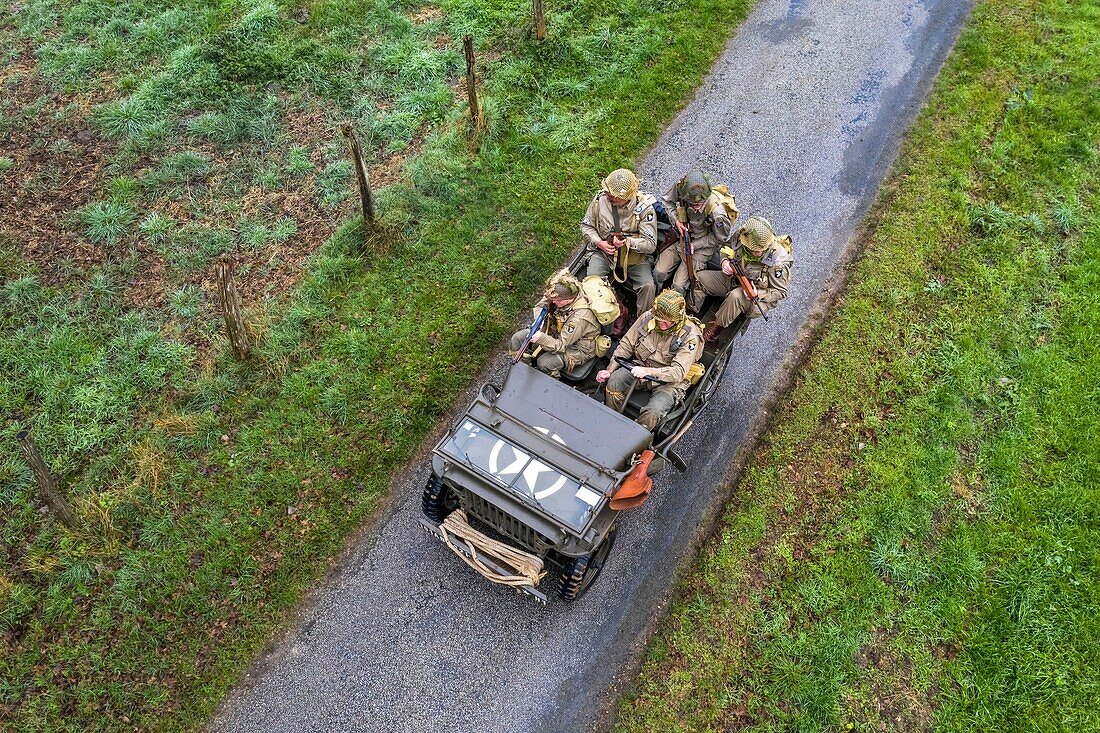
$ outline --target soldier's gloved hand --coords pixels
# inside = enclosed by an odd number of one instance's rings
[[[721,268],[723,273],[727,276],[732,277],[735,273],[735,272],[728,258],[723,258]]]
[[[606,382],[610,377],[611,371],[606,369],[598,372],[596,376],[597,383],[602,383]]]
[[[532,335],[531,342],[533,344],[539,344],[542,339],[545,335],[543,331],[537,331]]]
[[[653,375],[656,370],[642,366],[636,366],[631,369],[631,375],[638,379],[644,379]]]

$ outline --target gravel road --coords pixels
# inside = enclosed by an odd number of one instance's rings
[[[721,497],[720,482],[778,368],[873,199],[906,131],[972,6],[972,0],[761,0],[690,103],[638,168],[645,186],[659,193],[690,168],[699,167],[731,185],[744,215],[763,212],[781,233],[793,234],[796,258],[790,295],[768,323],[756,322],[738,344],[721,392],[680,445],[690,470],[664,473],[647,505],[623,517],[617,545],[599,582],[579,603],[542,605],[482,580],[418,527],[419,493],[427,472],[412,468],[401,481],[393,506],[304,613],[300,624],[229,697],[210,726],[216,731],[312,731],[447,732],[582,731],[598,726],[614,697],[621,672],[636,654],[701,520]]]

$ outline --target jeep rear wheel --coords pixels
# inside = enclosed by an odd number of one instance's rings
[[[613,546],[617,532],[617,527],[612,529],[592,554],[566,559],[559,576],[559,595],[563,600],[571,602],[580,598],[587,590],[599,575]]]

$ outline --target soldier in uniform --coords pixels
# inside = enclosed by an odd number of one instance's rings
[[[758,215],[748,219],[738,233],[738,246],[734,249],[723,248],[722,271],[700,271],[697,276],[700,284],[706,294],[725,296],[713,322],[707,326],[704,334],[706,341],[712,341],[742,313],[754,318],[774,308],[788,294],[793,260],[791,236],[778,237],[767,220]],[[735,275],[734,262],[739,265],[757,291],[759,307],[746,294]]]
[[[671,287],[686,296],[689,285],[694,285],[695,302],[701,302],[702,289],[696,284],[695,272],[706,269],[709,259],[732,237],[733,225],[729,213],[717,193],[713,191],[709,178],[700,171],[696,170],[690,172],[671,188],[664,198],[666,207],[670,212],[674,212],[680,239],[679,243],[664,250],[657,259],[655,267],[655,278],[661,283],[674,271]],[[689,238],[692,246],[690,259],[686,252],[686,244]]]
[[[531,343],[539,347],[535,363],[538,369],[556,378],[560,378],[562,372],[573,372],[596,356],[596,338],[600,333],[601,327],[586,297],[582,292],[579,280],[567,270],[563,269],[549,278],[546,284],[543,299],[533,308],[536,316],[544,306],[549,308],[544,328],[534,334]],[[513,334],[511,341],[511,351],[516,352],[523,346],[530,329],[522,329]]]
[[[640,313],[652,308],[656,287],[653,275],[652,257],[657,245],[657,223],[653,196],[638,192],[638,180],[629,169],[617,169],[603,179],[600,192],[593,198],[580,225],[589,255],[586,275],[610,276],[617,282],[627,282],[637,296],[636,311]]]
[[[641,380],[635,389],[653,392],[637,419],[638,423],[652,431],[677,403],[683,400],[689,386],[688,376],[693,364],[700,358],[703,350],[702,334],[697,321],[687,318],[685,298],[675,291],[665,289],[656,299],[652,310],[641,315],[619,343],[606,370],[597,373],[597,382],[606,383],[606,404],[616,410],[621,409],[631,382],[635,379]],[[618,367],[621,360],[631,360],[640,364],[630,369]]]

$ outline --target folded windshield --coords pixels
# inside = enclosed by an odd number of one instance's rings
[[[602,498],[600,493],[563,474],[554,467],[477,423],[467,419],[441,447],[442,453],[489,476],[496,482],[527,501],[534,504],[575,530],[582,530],[593,510]],[[552,435],[558,442],[564,442]]]

